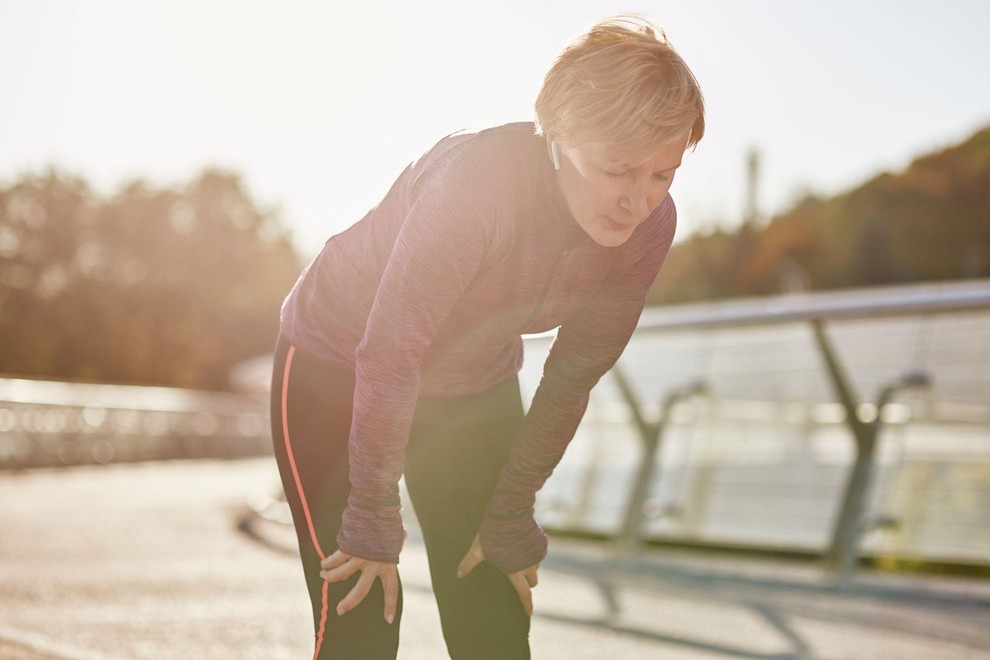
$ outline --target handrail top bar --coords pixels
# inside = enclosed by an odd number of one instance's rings
[[[735,326],[771,325],[816,320],[849,319],[990,309],[990,278],[937,284],[904,285],[864,289],[850,289],[812,293],[801,293],[649,308],[644,311],[637,327],[637,332],[694,329],[708,329]]]
[[[193,390],[170,387],[67,382],[5,377],[0,376],[0,402],[39,405],[56,405],[74,407],[95,407],[107,409],[135,410],[145,412],[193,412],[208,411],[225,414],[245,408],[245,400],[252,401],[252,395],[235,392]]]

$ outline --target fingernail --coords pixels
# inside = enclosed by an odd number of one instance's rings
[[[343,608],[342,607],[338,607],[336,611],[338,616],[343,616],[345,612]]]
[[[394,613],[391,613],[386,616],[386,621],[390,624],[392,624],[394,620]]]
[[[459,570],[457,572],[457,578],[463,578],[464,574],[463,571]]]

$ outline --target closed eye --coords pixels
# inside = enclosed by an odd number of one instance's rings
[[[609,178],[620,178],[630,176],[633,172],[633,170],[618,171],[606,170],[602,170]],[[671,177],[671,173],[667,171],[656,172],[651,175],[654,181],[661,182],[669,181]]]

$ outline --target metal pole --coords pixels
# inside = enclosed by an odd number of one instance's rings
[[[850,577],[856,560],[859,529],[865,496],[873,466],[873,451],[875,447],[875,427],[862,422],[857,415],[857,398],[842,366],[826,334],[821,319],[811,321],[815,337],[837,396],[845,411],[846,422],[854,437],[856,450],[856,459],[848,479],[839,515],[834,528],[830,547],[825,558],[826,569],[841,582]]]
[[[905,388],[929,386],[930,378],[924,373],[909,373],[896,382],[882,388],[877,397],[875,418],[869,423],[861,421],[857,413],[857,398],[841,363],[825,333],[822,320],[818,319],[812,321],[815,338],[824,359],[836,393],[846,412],[846,421],[855,439],[856,459],[848,479],[839,515],[833,532],[831,544],[825,558],[826,569],[842,584],[852,578],[858,561],[860,537],[864,528],[863,519],[866,498],[874,470],[877,441],[882,425],[883,411],[895,392]]]
[[[621,546],[631,550],[638,547],[642,522],[643,506],[648,496],[653,477],[657,454],[660,450],[662,436],[674,405],[685,398],[701,393],[704,389],[703,383],[697,382],[673,390],[667,394],[663,401],[659,420],[655,423],[648,422],[643,414],[638,398],[621,368],[616,364],[612,370],[618,386],[632,414],[643,445],[643,453],[629,497],[619,538]]]

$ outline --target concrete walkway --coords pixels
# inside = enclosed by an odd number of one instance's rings
[[[0,658],[15,660],[51,658],[226,658],[247,659],[310,658],[312,637],[306,598],[289,531],[274,523],[256,520],[245,527],[245,497],[252,492],[270,493],[278,483],[271,459],[155,463],[0,473]],[[971,580],[863,573],[853,586],[834,590],[814,565],[664,551],[623,557],[601,544],[554,538],[540,577],[531,639],[535,659],[856,658],[939,659],[990,658],[990,583]],[[401,564],[406,599],[400,659],[438,660],[446,656],[430,589],[423,547],[413,526]]]

